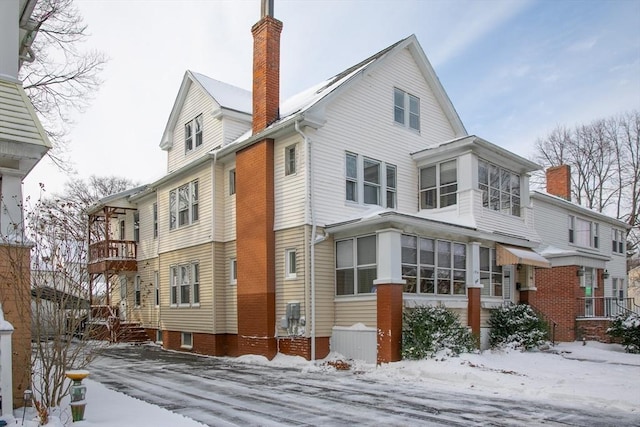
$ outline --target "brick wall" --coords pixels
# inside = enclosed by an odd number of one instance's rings
[[[241,354],[260,354],[272,359],[277,351],[275,336],[275,234],[273,230],[274,220],[274,187],[273,180],[274,158],[274,140],[266,139],[236,153],[236,219],[237,273],[238,337],[238,349]]]
[[[401,360],[402,322],[403,298],[403,285],[399,284],[376,284],[377,310],[377,363],[387,363]]]
[[[576,323],[576,339],[580,340],[584,339],[586,341],[597,341],[607,343],[614,342],[606,332],[611,325],[611,320],[607,319],[579,319]]]
[[[290,355],[303,357],[308,360],[311,360],[311,339],[302,337],[282,337],[278,339],[278,348],[280,353]],[[329,354],[329,337],[316,337],[316,359],[321,359],[325,357]]]
[[[218,334],[192,333],[192,349],[182,348],[182,331],[174,331],[162,330],[163,348],[172,350],[189,352],[206,355],[215,356],[229,356],[233,357],[238,356],[237,341],[237,336],[229,334]],[[149,334],[155,340],[157,330],[153,329]]]
[[[24,389],[30,388],[31,379],[31,311],[30,276],[30,247],[7,245],[0,245],[0,299],[5,319],[13,325],[14,331],[12,335],[12,345],[13,385],[14,407],[22,406]]]
[[[575,320],[578,313],[577,306],[579,297],[584,297],[584,290],[580,286],[580,279],[577,275],[578,266],[566,266],[547,269],[536,269],[535,282],[537,290],[529,294],[529,303],[544,314],[549,319],[554,321],[558,324],[555,337],[556,341],[572,341],[576,340]]]

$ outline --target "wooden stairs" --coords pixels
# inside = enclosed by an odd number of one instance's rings
[[[121,321],[117,330],[115,342],[135,343],[139,344],[149,342],[149,338],[146,331],[140,322],[127,322]]]

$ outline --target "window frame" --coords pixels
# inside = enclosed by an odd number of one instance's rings
[[[155,307],[159,307],[160,305],[160,286],[159,273],[156,269],[156,271],[154,271],[154,303]]]
[[[348,297],[364,295],[373,295],[375,292],[375,285],[373,282],[377,277],[377,254],[378,246],[376,234],[367,234],[339,240],[335,241],[335,260],[334,267],[335,275],[334,282],[335,284],[334,293],[336,297]],[[359,243],[371,238],[375,242],[374,251],[374,263],[369,262],[361,263],[360,249]],[[350,259],[352,263],[349,265],[341,265],[339,258],[339,245],[348,242],[351,244],[350,253]],[[347,292],[339,293],[338,290],[340,285],[339,282],[342,272],[348,272],[351,271],[351,293]],[[360,283],[361,273],[365,279],[370,275],[361,272],[367,271],[371,272],[373,269],[374,277],[369,292],[360,292],[361,283]],[[342,288],[345,289],[346,283],[342,283]]]
[[[285,276],[284,274],[285,279],[297,279],[297,253],[295,248],[286,248],[285,251]]]
[[[620,229],[616,228],[612,228],[612,253],[620,255],[625,255],[625,247],[626,237],[624,232]]]
[[[297,175],[297,143],[288,146],[284,148],[284,162],[285,176]]]
[[[199,261],[192,261],[187,263],[178,264],[170,266],[169,277],[170,275],[170,307],[200,307],[200,265]]]
[[[181,348],[188,349],[192,349],[193,347],[193,333],[191,332],[181,332]]]
[[[198,200],[199,186],[197,179],[172,189],[169,193],[169,229],[173,230],[194,224],[199,220],[199,204]]]
[[[479,248],[480,252],[480,263],[479,267],[480,277],[480,282],[483,286],[481,291],[481,295],[487,297],[495,297],[505,299],[507,298],[508,293],[505,288],[511,284],[504,284],[504,278],[507,271],[507,267],[499,266],[497,264],[497,256],[495,248],[491,248],[482,246]],[[487,253],[488,250],[488,269],[483,269],[483,252]],[[501,290],[500,294],[496,294],[496,286],[499,285]],[[495,280],[499,277],[499,282]]]
[[[199,114],[194,118],[185,123],[185,135],[184,139],[185,143],[185,154],[192,152],[196,149],[203,145],[203,115]]]
[[[126,302],[127,296],[127,284],[128,280],[127,280],[126,276],[122,276],[121,278],[120,276],[120,296],[121,300],[125,300]]]
[[[510,170],[496,165],[482,158],[478,158],[478,167],[477,172],[478,184],[478,188],[482,193],[482,203],[484,208],[517,217],[521,217],[522,201],[522,179],[521,175]],[[495,171],[497,175],[497,179],[492,181],[492,175]],[[509,178],[507,183],[505,179],[505,174]]]
[[[568,217],[569,238],[568,239],[570,244],[581,247],[591,249],[599,249],[600,241],[599,233],[600,228],[598,222],[583,218],[576,215],[570,215]]]
[[[345,168],[344,172],[345,182],[345,194],[344,199],[346,203],[350,205],[371,206],[380,206],[384,208],[393,209],[397,209],[397,166],[377,159],[347,151],[345,151]],[[367,170],[371,167],[375,167],[377,171],[377,177],[367,176]],[[372,203],[370,195],[375,193],[376,203]],[[393,171],[392,180],[389,180],[390,176],[389,171]],[[373,193],[367,189],[374,189]],[[388,202],[392,201],[392,206]]]
[[[139,308],[141,305],[141,279],[140,275],[136,275],[134,279],[134,307]]]
[[[157,202],[153,204],[153,238],[156,239],[158,238],[158,206]]]
[[[440,209],[452,206],[456,206],[458,202],[458,160],[455,158],[425,166],[419,168],[418,174],[419,188],[419,206],[420,210],[435,209]],[[454,164],[455,168],[455,181],[442,183],[443,177],[442,165]],[[428,187],[423,187],[423,173],[433,169],[435,173],[435,184]],[[426,201],[427,194],[432,194],[436,205],[431,207]],[[454,202],[443,205],[444,196],[449,200],[454,200]],[[449,187],[454,188],[454,191],[450,191]],[[445,188],[449,191],[444,192]]]
[[[421,113],[420,98],[410,93],[396,87],[394,87],[393,94],[393,102],[394,108],[393,119],[395,124],[400,125],[416,132],[420,133],[421,129]]]
[[[237,285],[237,259],[238,258],[234,257],[229,259],[229,265],[230,271],[229,276],[229,281],[231,285]]]
[[[228,175],[229,195],[230,196],[235,195],[236,193],[236,169],[234,168],[230,170],[229,169]]]

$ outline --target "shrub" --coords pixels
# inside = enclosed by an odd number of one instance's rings
[[[619,314],[612,322],[611,326],[606,332],[612,337],[621,338],[621,344],[625,346],[626,351],[630,353],[640,353],[640,315],[633,313],[627,314]]]
[[[410,309],[405,309],[403,316],[402,355],[406,359],[421,359],[432,357],[438,352],[445,349],[454,355],[475,350],[475,338],[466,326],[461,325],[457,315],[441,306],[435,307],[422,306]]]
[[[517,305],[507,305],[491,311],[489,322],[491,328],[490,335],[490,347],[512,346],[516,348],[529,349],[536,347],[544,342],[548,339],[548,328],[546,322],[538,317],[532,308],[528,305],[523,304]]]

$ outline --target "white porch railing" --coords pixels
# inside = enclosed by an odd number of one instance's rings
[[[11,338],[14,328],[9,322],[5,321],[1,304],[0,305],[0,383],[1,415],[13,414],[13,404],[12,363],[12,355]]]

